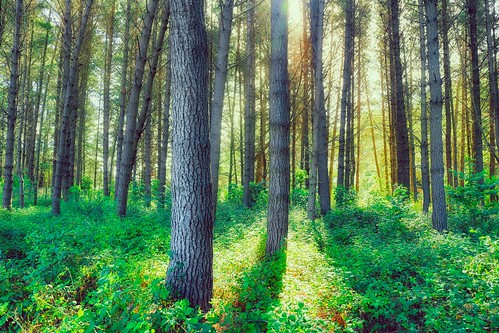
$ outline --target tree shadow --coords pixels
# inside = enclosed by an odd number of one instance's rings
[[[258,258],[256,262],[250,269],[243,273],[236,291],[237,299],[230,304],[229,310],[224,321],[229,332],[263,332],[267,331],[267,313],[280,304],[279,296],[283,288],[282,280],[286,270],[286,254],[284,250],[271,257],[265,256],[265,246],[266,238],[262,235],[257,252]]]

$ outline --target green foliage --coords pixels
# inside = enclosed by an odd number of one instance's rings
[[[355,205],[356,201],[356,195],[355,191],[351,188],[348,192],[344,186],[341,185],[336,188],[335,193],[335,198],[336,206],[338,207],[342,207],[351,205]]]

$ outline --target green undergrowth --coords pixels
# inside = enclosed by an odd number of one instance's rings
[[[287,251],[273,258],[265,258],[266,209],[261,194],[252,209],[242,208],[238,199],[230,198],[218,204],[214,235],[214,289],[212,310],[204,315],[184,301],[172,302],[164,285],[169,246],[169,211],[133,201],[129,207],[128,216],[123,219],[116,217],[114,202],[100,196],[63,203],[62,216],[52,216],[48,207],[33,207],[0,211],[0,331],[5,332],[394,332],[495,332],[499,329],[499,243],[492,213],[484,213],[478,208],[465,213],[476,217],[471,227],[465,228],[464,218],[451,209],[450,232],[439,234],[431,230],[429,218],[417,213],[401,198],[376,199],[363,209],[350,204],[334,210],[323,219],[309,222],[303,208],[295,207],[291,210]],[[490,217],[484,227],[479,222],[480,214]]]

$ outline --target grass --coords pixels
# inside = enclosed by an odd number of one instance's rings
[[[214,233],[214,283],[213,310],[203,315],[184,301],[172,302],[163,283],[168,262],[169,234],[168,211],[145,207],[138,202],[131,203],[127,219],[115,217],[113,202],[102,197],[66,202],[59,217],[52,216],[48,207],[30,207],[22,210],[0,211],[0,281],[0,331],[11,332],[339,332],[494,332],[499,329],[499,243],[496,224],[487,219],[487,234],[477,228],[463,233],[463,215],[451,220],[451,233],[439,234],[431,230],[427,217],[416,214],[412,208],[396,200],[376,199],[366,208],[350,206],[334,210],[322,220],[308,222],[304,210],[296,206],[290,213],[290,228],[287,251],[271,261],[264,256],[266,212],[263,204],[248,210],[230,200],[219,204]]]

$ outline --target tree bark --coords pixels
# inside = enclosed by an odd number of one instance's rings
[[[418,12],[419,16],[419,28],[420,50],[421,74],[420,86],[421,92],[421,155],[422,184],[423,196],[423,212],[426,213],[429,211],[430,199],[430,186],[429,163],[428,136],[428,124],[427,105],[426,88],[427,82],[426,75],[427,63],[425,37],[425,30],[424,7],[423,0],[419,0]]]
[[[14,153],[15,127],[17,115],[17,100],[19,89],[19,84],[18,80],[19,76],[19,63],[21,52],[21,38],[22,22],[24,14],[23,0],[16,0],[15,5],[15,17],[13,41],[11,53],[10,78],[7,117],[7,129],[5,154],[4,173],[3,202],[2,207],[10,210],[12,201],[13,173]]]
[[[151,35],[152,26],[157,9],[159,0],[152,0],[148,3],[144,19],[144,21],[140,37],[135,63],[133,83],[131,90],[129,102],[127,110],[127,119],[119,171],[120,175],[118,178],[117,192],[116,199],[118,203],[117,212],[119,216],[125,216],[128,196],[128,189],[132,174],[132,170],[135,162],[137,145],[138,141],[137,134],[137,116],[140,98],[140,94],[142,90],[145,64],[148,58],[147,52]],[[143,101],[148,103],[150,101]]]
[[[474,171],[476,174],[480,174],[483,170],[483,154],[482,131],[482,127],[480,95],[480,80],[478,48],[477,19],[476,17],[477,13],[477,0],[467,0],[467,7],[469,23],[471,60],[472,74],[472,117],[473,131],[472,129],[473,147]],[[483,177],[480,177],[480,183],[483,182]]]
[[[204,23],[203,0],[171,0],[172,18],[171,36],[172,110],[173,117],[172,172],[172,199],[171,256],[167,276],[167,284],[175,298],[187,298],[192,306],[198,306],[204,311],[209,310],[213,284],[212,268],[213,256],[213,206],[210,170],[210,152],[208,110],[208,65],[207,36]]]
[[[270,110],[269,114],[270,132],[270,145],[269,192],[266,254],[271,256],[285,247],[288,230],[288,219],[290,184],[290,105],[287,50],[288,46],[287,5],[287,0],[272,0],[271,5],[271,52],[270,75]]]
[[[430,136],[431,156],[432,218],[433,228],[441,232],[447,228],[447,222],[446,201],[444,187],[444,172],[443,151],[442,128],[442,80],[440,74],[438,35],[437,8],[437,0],[425,0],[425,5],[427,21],[428,62],[429,68],[430,106]]]
[[[106,50],[104,72],[104,86],[103,109],[103,196],[110,196],[109,181],[109,138],[110,116],[110,92],[112,65],[114,31],[115,0],[113,0],[111,4],[111,11],[108,18],[106,33]]]
[[[211,155],[211,174],[213,186],[213,190],[214,210],[216,214],[218,192],[220,157],[221,133],[225,86],[227,75],[228,56],[230,45],[230,38],[232,26],[234,0],[224,0],[221,4],[219,35],[219,45],[216,65],[215,70],[215,77],[213,93],[213,100],[210,118],[211,124],[210,129]]]
[[[246,90],[245,93],[246,97],[245,106],[245,135],[243,184],[244,190],[244,205],[250,208],[253,202],[250,184],[254,179],[255,149],[255,124],[256,120],[255,107],[255,46],[255,28],[254,19],[255,15],[254,0],[247,0],[247,39],[246,48],[247,58],[246,62],[245,85]]]
[[[164,207],[165,190],[166,182],[166,162],[168,153],[168,149],[170,130],[170,110],[171,88],[171,63],[169,42],[168,41],[167,54],[166,68],[165,75],[165,92],[163,106],[163,128],[161,144],[161,154],[160,158],[159,179],[159,201],[161,206]]]

